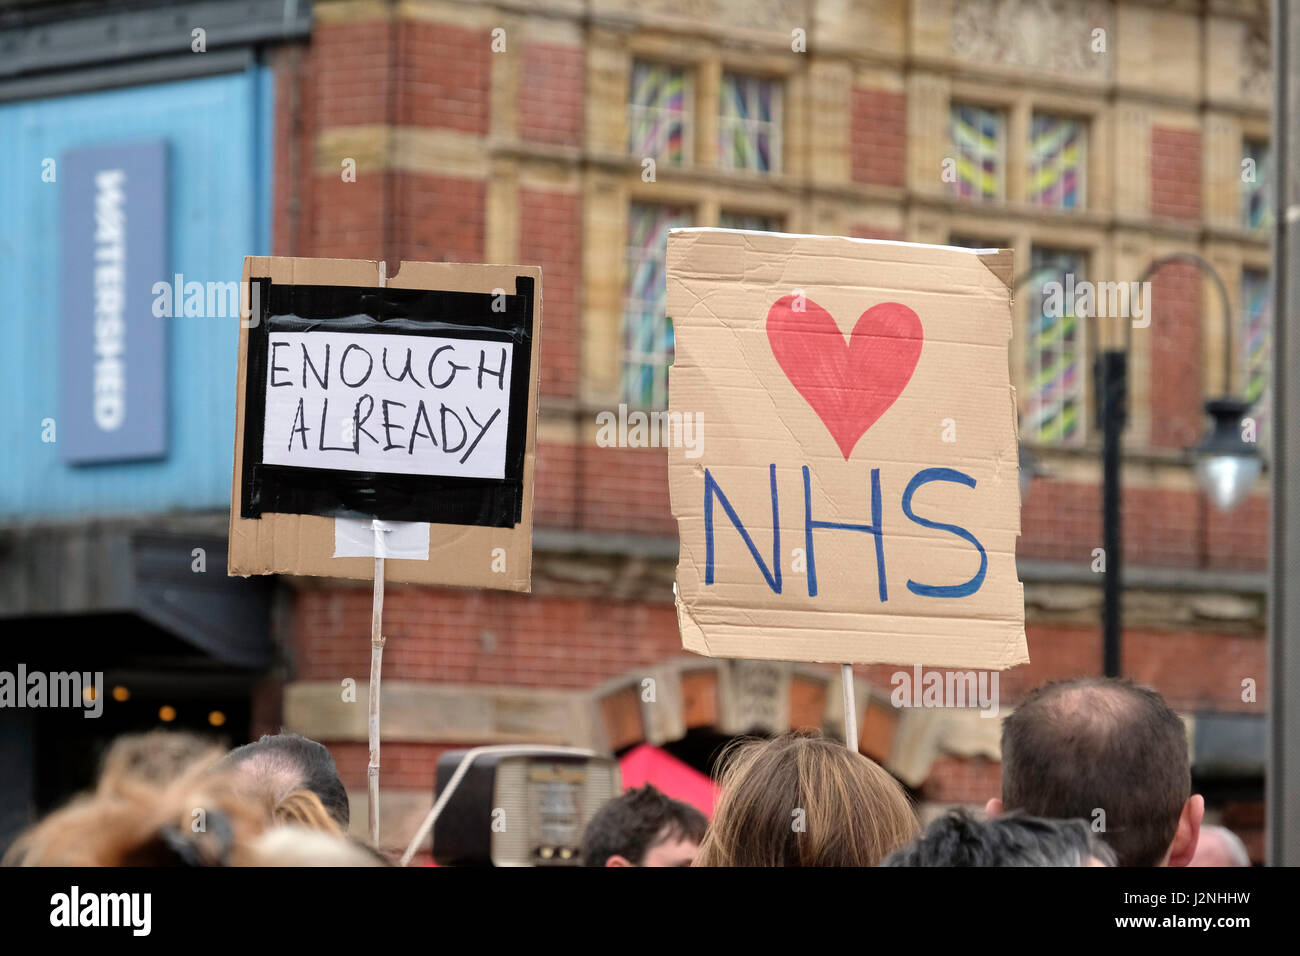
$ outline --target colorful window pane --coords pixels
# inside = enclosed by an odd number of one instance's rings
[[[758,214],[724,211],[720,212],[719,223],[720,228],[754,231],[776,232],[781,230],[781,221],[775,217]]]
[[[1047,445],[1073,445],[1083,441],[1085,408],[1084,387],[1084,320],[1074,315],[1073,303],[1064,296],[1067,275],[1073,275],[1075,284],[1084,280],[1085,256],[1074,251],[1035,247],[1031,252],[1030,308],[1026,361],[1026,414],[1022,421],[1022,435],[1028,440]],[[1048,283],[1058,283],[1061,291],[1055,292]]]
[[[1248,139],[1243,145],[1242,182],[1242,207],[1243,225],[1250,229],[1270,229],[1273,223],[1273,195],[1271,153],[1268,143]]]
[[[632,69],[628,107],[629,153],[642,159],[647,157],[672,165],[682,165],[688,162],[690,153],[689,132],[690,89],[685,69],[679,67],[636,61]]]
[[[952,104],[950,115],[951,146],[956,166],[955,176],[949,184],[950,191],[960,198],[978,201],[991,201],[1003,198],[1005,170],[1005,117],[1001,112],[964,104]]]
[[[1242,389],[1245,398],[1252,406],[1248,416],[1255,420],[1256,441],[1265,445],[1270,426],[1271,394],[1272,301],[1269,274],[1266,270],[1244,269],[1242,276],[1243,340],[1240,348],[1244,383]]]
[[[782,87],[778,81],[724,72],[721,85],[719,125],[719,163],[722,168],[771,173],[781,172],[781,143]]]
[[[1032,119],[1031,138],[1028,158],[1029,202],[1034,205],[1061,210],[1077,209],[1084,207],[1087,146],[1087,126],[1084,120],[1048,114],[1035,114]]]
[[[624,354],[621,389],[624,401],[633,407],[662,409],[667,403],[667,371],[673,355],[674,341],[671,319],[666,317],[665,301],[666,297],[665,263],[667,234],[670,229],[691,225],[691,212],[685,207],[633,202],[629,209],[623,315]]]

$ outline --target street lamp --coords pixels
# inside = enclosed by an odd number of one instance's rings
[[[1247,495],[1262,470],[1262,462],[1256,443],[1247,441],[1244,436],[1243,419],[1250,406],[1244,401],[1225,397],[1206,401],[1206,411],[1214,421],[1204,440],[1195,448],[1197,476],[1202,488],[1220,511],[1227,512],[1233,510]]]
[[[1139,285],[1165,265],[1172,262],[1185,262],[1194,265],[1212,280],[1216,288],[1224,316],[1223,395],[1205,402],[1205,410],[1212,423],[1203,440],[1191,450],[1195,456],[1197,478],[1202,489],[1220,511],[1229,512],[1244,500],[1262,470],[1262,461],[1253,431],[1249,441],[1246,437],[1245,421],[1251,403],[1231,396],[1233,356],[1233,320],[1226,288],[1220,276],[1210,263],[1194,253],[1179,252],[1156,259],[1147,268],[1138,281]]]
[[[1104,566],[1102,619],[1103,641],[1103,671],[1106,676],[1119,676],[1121,669],[1122,621],[1122,487],[1121,483],[1122,433],[1127,422],[1128,360],[1133,325],[1126,323],[1123,347],[1098,350],[1094,367],[1097,418],[1102,434],[1102,518]],[[1219,510],[1230,511],[1244,500],[1261,471],[1262,463],[1256,443],[1245,438],[1244,420],[1251,404],[1231,396],[1233,345],[1233,319],[1224,281],[1210,263],[1195,253],[1175,253],[1152,260],[1137,282],[1139,287],[1162,267],[1172,262],[1189,262],[1211,278],[1217,289],[1224,317],[1224,395],[1206,402],[1205,409],[1213,423],[1202,442],[1192,450],[1196,458],[1196,471],[1201,487]],[[1022,455],[1022,497],[1033,474],[1033,455]],[[1013,291],[1032,278],[1050,270],[1040,269],[1028,271],[1013,281]],[[1031,465],[1026,477],[1026,463]]]

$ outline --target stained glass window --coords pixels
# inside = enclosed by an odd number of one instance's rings
[[[691,210],[686,207],[634,202],[629,208],[623,315],[624,354],[621,389],[624,401],[638,408],[664,408],[667,403],[667,370],[673,354],[674,340],[671,320],[665,314],[666,285],[665,264],[667,234],[670,229],[691,225]]]
[[[1037,206],[1065,210],[1083,208],[1085,201],[1087,142],[1087,126],[1084,120],[1049,114],[1035,114],[1032,119],[1030,148],[1028,158],[1029,202]]]
[[[1269,144],[1258,140],[1246,140],[1243,144],[1242,185],[1242,209],[1243,225],[1250,229],[1269,229],[1273,223],[1272,165]]]
[[[1066,275],[1073,275],[1075,284],[1084,280],[1085,256],[1079,252],[1034,246],[1031,253],[1030,309],[1026,359],[1026,413],[1022,421],[1022,435],[1026,440],[1049,445],[1073,445],[1083,441],[1085,408],[1084,387],[1084,318],[1075,316],[1072,302],[1065,297]]]
[[[770,232],[781,231],[781,221],[776,217],[764,215],[729,211],[724,210],[720,213],[718,225],[722,228],[755,231],[766,231]]]
[[[648,157],[670,165],[684,165],[690,161],[690,87],[686,71],[681,67],[637,61],[633,64],[629,94],[628,114],[629,154],[643,158]]]
[[[724,73],[721,86],[719,118],[719,164],[723,169],[744,170],[772,173],[781,172],[781,143],[782,87],[778,81],[732,73]]]
[[[949,183],[950,192],[962,198],[977,201],[989,201],[1002,199],[1004,195],[1005,165],[1005,118],[1002,112],[964,104],[952,104],[950,114],[950,135],[956,174]]]
[[[1272,305],[1269,274],[1266,270],[1244,269],[1242,275],[1243,338],[1241,348],[1244,399],[1253,404],[1248,414],[1255,422],[1256,441],[1265,445],[1270,425],[1271,391],[1270,385],[1272,318]]]

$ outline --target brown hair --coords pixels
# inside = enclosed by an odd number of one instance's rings
[[[720,781],[722,790],[711,825],[693,865],[720,867],[753,866],[872,866],[919,834],[920,826],[902,786],[874,761],[816,733],[798,732],[767,740],[737,742],[724,755],[725,766]]]

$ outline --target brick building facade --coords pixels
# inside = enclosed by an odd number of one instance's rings
[[[1269,319],[1252,298],[1268,266],[1266,215],[1268,72],[1264,2],[1040,3],[986,0],[770,0],[736,5],[720,0],[541,0],[536,3],[317,1],[309,43],[275,49],[273,255],[408,259],[538,263],[545,292],[533,595],[392,587],[385,604],[383,792],[384,842],[402,845],[432,801],[433,762],[446,747],[523,740],[620,750],[644,739],[678,749],[755,728],[817,726],[839,734],[845,717],[834,672],[814,666],[715,662],[681,654],[672,600],[676,542],[662,451],[598,447],[596,412],[661,403],[658,366],[670,361],[654,247],[675,222],[1015,248],[1019,270],[1040,269],[1018,297],[1012,373],[1021,399],[1023,441],[1043,467],[1025,496],[1019,553],[1031,664],[1001,675],[1002,709],[1043,680],[1100,672],[1100,466],[1090,374],[1092,350],[1119,334],[1113,322],[1047,328],[1034,292],[1044,268],[1126,283],[1168,252],[1198,252],[1223,276],[1232,302],[1226,317],[1202,272],[1176,263],[1153,276],[1148,327],[1133,330],[1124,509],[1127,586],[1123,672],[1161,689],[1192,727],[1197,779],[1217,814],[1262,855],[1262,723],[1267,701],[1264,617],[1269,503],[1263,483],[1236,512],[1219,514],[1199,490],[1187,451],[1204,433],[1203,398],[1223,390],[1223,321],[1236,326],[1233,389],[1267,404],[1267,384],[1256,375]],[[366,706],[340,702],[340,681],[367,676],[370,590],[339,581],[283,580],[276,622],[282,664],[258,703],[258,730],[281,724],[329,743],[364,822]],[[998,723],[969,712],[895,710],[888,700],[892,667],[858,668],[861,748],[896,772],[927,806],[983,802],[998,791]],[[1214,744],[1225,725],[1261,744],[1230,767]]]

